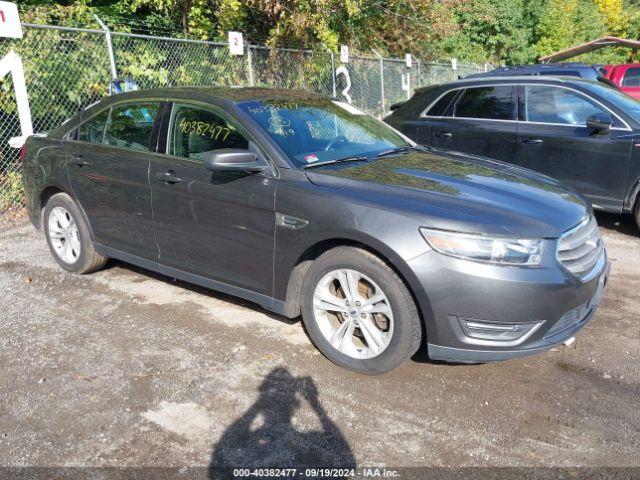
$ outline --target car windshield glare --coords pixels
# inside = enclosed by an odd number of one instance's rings
[[[273,139],[296,166],[301,167],[318,162],[327,162],[351,156],[372,157],[383,151],[387,151],[394,148],[411,145],[410,141],[382,122],[346,103],[320,98],[299,100],[257,100],[242,102],[237,106],[253,118],[258,125]]]

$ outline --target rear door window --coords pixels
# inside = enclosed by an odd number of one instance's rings
[[[249,149],[249,142],[236,128],[233,124],[212,110],[196,106],[176,104],[173,113],[173,118],[170,130],[169,154],[176,156],[199,160],[203,158],[204,153],[219,149],[230,148]]]
[[[515,120],[515,106],[514,104],[511,85],[494,86],[467,88],[457,102],[454,108],[454,117],[506,120]]]
[[[113,106],[107,123],[106,130],[102,143],[130,149],[148,151],[150,146],[150,142],[153,128],[159,108],[159,103],[153,102],[143,102]]]
[[[640,87],[640,67],[634,67],[627,69],[624,75],[622,83],[622,87]]]

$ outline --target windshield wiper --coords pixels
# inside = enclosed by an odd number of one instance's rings
[[[356,161],[365,162],[369,161],[369,158],[365,156],[349,156],[345,157],[321,161],[308,164],[302,166],[303,169],[309,169],[326,165],[341,163],[352,162]]]
[[[379,157],[395,154],[406,153],[412,151],[419,151],[424,152],[429,150],[428,147],[417,145],[411,146],[413,145],[407,145],[383,151],[376,156]]]

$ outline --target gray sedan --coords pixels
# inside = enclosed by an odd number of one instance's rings
[[[572,337],[594,314],[609,271],[605,249],[590,207],[578,194],[539,174],[484,158],[420,147],[390,127],[347,104],[307,93],[261,89],[185,88],[133,92],[109,97],[84,111],[44,137],[29,137],[24,148],[24,176],[28,209],[32,222],[43,229],[53,255],[63,269],[84,274],[102,268],[110,257],[255,302],[265,308],[291,318],[301,315],[311,340],[326,357],[344,367],[370,375],[391,370],[410,358],[425,342],[430,358],[458,362],[484,362],[540,352]]]

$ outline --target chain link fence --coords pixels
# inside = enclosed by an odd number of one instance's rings
[[[391,104],[408,99],[416,87],[449,81],[487,68],[476,65],[459,65],[453,71],[451,62],[427,63],[414,60],[411,68],[407,67],[404,60],[385,58],[375,55],[352,55],[344,66],[332,52],[292,49],[247,45],[243,55],[231,55],[227,43],[150,36],[100,30],[56,27],[44,25],[23,24],[24,37],[19,40],[0,40],[0,59],[12,50],[22,57],[33,123],[35,132],[46,132],[88,105],[108,94],[114,71],[118,78],[132,77],[140,88],[195,85],[251,86],[299,89],[339,97],[380,118],[389,113]],[[0,212],[22,204],[19,152],[8,145],[9,138],[21,135],[11,75],[0,82]]]

